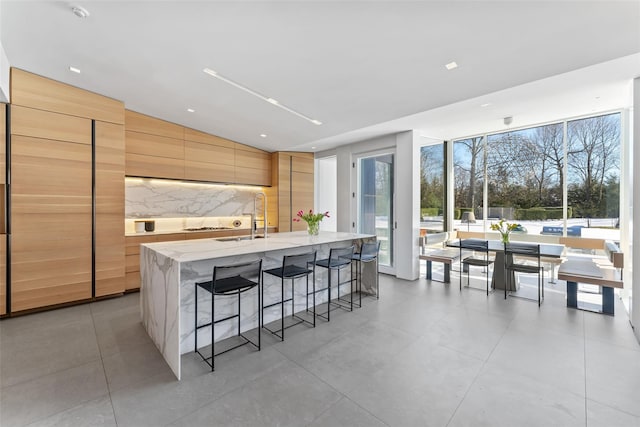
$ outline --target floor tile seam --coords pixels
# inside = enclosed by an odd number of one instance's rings
[[[78,403],[72,406],[67,407],[61,410],[51,414],[45,416],[36,420],[31,421],[29,424],[32,424],[44,420],[48,418],[67,411],[85,404],[91,401],[110,395],[107,387],[107,393],[102,394],[99,396],[90,399],[86,399],[82,400]],[[95,363],[95,361],[92,361],[82,364],[66,369],[62,370],[36,378],[29,381],[35,381],[59,373]],[[12,387],[11,385],[6,388]],[[106,386],[106,379],[105,384]],[[113,410],[113,404],[112,407]]]
[[[590,338],[585,335],[585,342],[592,342],[609,346],[613,346],[618,349],[621,350],[625,350],[636,353],[640,352],[640,343],[637,343],[636,348],[632,348],[631,346],[623,345],[616,343],[595,338]]]
[[[96,326],[96,320],[93,311],[93,303],[89,307],[90,312],[94,331],[94,335],[96,340],[96,344],[98,349],[102,370],[104,377],[105,384],[107,388],[107,392],[112,413],[114,418],[114,422],[118,425],[117,415],[116,414],[111,393],[111,386],[109,382],[106,370],[104,363],[103,351],[100,345],[98,338],[98,334]]]
[[[262,372],[255,377],[248,381],[240,384],[236,386],[216,397],[203,403],[189,413],[174,419],[164,424],[165,426],[173,424],[181,419],[191,415],[209,405],[231,393],[232,393],[261,379],[261,378],[280,366],[286,362],[284,360],[278,362],[272,366]],[[215,372],[209,372],[203,375],[215,375]]]
[[[617,411],[636,418],[640,421],[640,412],[636,414],[620,408],[616,407],[604,402],[600,401],[596,399],[587,397],[586,399],[587,405],[589,401],[590,401],[606,407],[613,410]]]
[[[45,420],[56,416],[68,411],[78,408],[92,401],[101,399],[109,395],[106,392],[105,394],[89,400],[83,402],[79,404],[59,411],[48,415],[39,419],[31,421],[30,423],[25,425],[25,427],[28,427]],[[114,421],[115,419],[115,413],[114,415]]]
[[[451,414],[445,426],[446,427],[451,423],[457,412],[469,393],[471,389],[475,384],[482,373],[484,369],[488,362],[488,357],[487,360],[481,361],[481,365],[475,375],[473,379],[468,386],[460,400]]]
[[[51,376],[66,371],[88,365],[97,361],[102,362],[100,357],[98,356],[82,362],[73,366],[68,367],[60,369],[32,378],[27,379],[14,383],[7,385],[0,385],[0,390],[4,391],[10,388],[26,384],[30,382]]]
[[[317,416],[310,422],[305,425],[308,426],[313,425],[313,423],[338,404],[344,399],[346,399],[352,403],[372,417],[377,420],[384,425],[389,427],[389,424],[388,424],[374,414],[369,411],[356,402],[345,394],[341,393],[341,398],[339,399],[333,404],[326,408]]]
[[[209,405],[236,391],[253,383],[259,380],[267,374],[272,371],[286,362],[287,361],[280,361],[264,371],[251,380],[238,385],[239,386],[234,387],[218,396],[197,406],[196,408],[192,409],[190,413],[180,416],[167,422],[161,425],[166,426],[174,425],[177,422],[185,418],[193,415],[197,412]],[[215,372],[210,372],[204,375],[210,375],[215,374]]]
[[[581,340],[585,342],[584,331],[584,322],[582,323],[583,329],[581,332],[575,333],[564,332],[559,330],[548,328],[542,329],[542,327],[536,326],[535,330],[542,330],[545,334],[551,334],[558,337],[568,337],[566,336],[583,339]],[[512,323],[516,320],[515,316],[511,321],[507,329],[508,330],[518,331],[523,332],[527,332],[527,330],[520,329]],[[536,321],[534,319],[528,322],[531,323]]]

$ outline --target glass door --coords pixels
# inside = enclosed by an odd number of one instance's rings
[[[386,273],[394,273],[394,230],[395,226],[394,213],[394,153],[386,153],[369,157],[362,157],[358,159],[358,209],[357,216],[358,232],[365,234],[375,234],[381,243],[379,258],[380,270]]]

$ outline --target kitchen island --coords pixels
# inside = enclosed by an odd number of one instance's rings
[[[345,247],[355,244],[357,249],[363,241],[375,240],[375,236],[349,233],[322,232],[317,236],[309,236],[307,232],[272,233],[265,239],[209,239],[143,244],[140,248],[141,295],[140,299],[142,323],[151,338],[178,379],[180,379],[180,360],[182,354],[194,351],[195,312],[195,283],[212,279],[213,266],[243,263],[263,259],[263,269],[281,266],[283,255],[298,254],[316,250],[318,259],[327,258],[331,248]],[[257,288],[243,295],[242,314],[242,331],[250,330],[258,327],[258,313],[256,309],[258,293]],[[280,299],[280,281],[267,275],[263,284],[265,305]],[[199,324],[210,322],[211,296],[198,293],[198,314]],[[373,265],[366,265],[363,272],[362,289],[364,293],[375,294],[375,273]],[[238,304],[231,298],[216,298],[216,312],[223,316],[233,313]],[[216,328],[216,341],[235,335],[235,324],[230,323],[224,327]],[[296,290],[296,312],[306,309],[305,290],[300,285]],[[316,268],[316,288],[325,288],[327,282],[326,269]],[[210,329],[202,327],[199,331],[198,340],[199,346],[210,345]],[[280,310],[272,309],[265,313],[264,324],[280,318]],[[317,293],[316,303],[321,304],[327,300],[327,291]],[[348,286],[342,286],[341,294],[349,292]],[[286,303],[287,315],[291,314],[291,307]]]

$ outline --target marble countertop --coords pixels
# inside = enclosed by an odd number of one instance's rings
[[[187,262],[264,252],[351,240],[376,237],[372,235],[337,232],[322,232],[317,236],[309,236],[305,230],[298,232],[272,233],[266,239],[262,238],[251,240],[237,240],[225,241],[213,238],[193,240],[155,243],[149,243],[141,245],[172,259],[178,262]]]

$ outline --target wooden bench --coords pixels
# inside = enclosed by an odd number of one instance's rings
[[[426,260],[426,276],[427,280],[433,280],[432,267],[433,262],[443,263],[445,268],[443,283],[450,283],[450,277],[451,265],[460,258],[460,250],[456,248],[443,248],[447,241],[456,237],[456,231],[452,232],[443,232],[427,234],[420,238],[420,253],[419,260]],[[463,257],[468,256],[463,251]]]
[[[431,250],[419,256],[420,260],[426,260],[426,276],[427,280],[434,280],[432,276],[432,263],[435,262],[443,263],[445,268],[444,273],[444,283],[450,283],[450,275],[451,265],[460,258],[460,250],[455,248],[447,248],[443,249]]]
[[[598,311],[604,314],[614,315],[614,288],[623,288],[623,282],[614,266],[606,260],[602,259],[575,259],[571,258],[561,265],[558,271],[558,279],[567,281],[567,307],[579,309],[587,309],[578,305],[578,283],[597,285],[602,287],[602,309]]]

